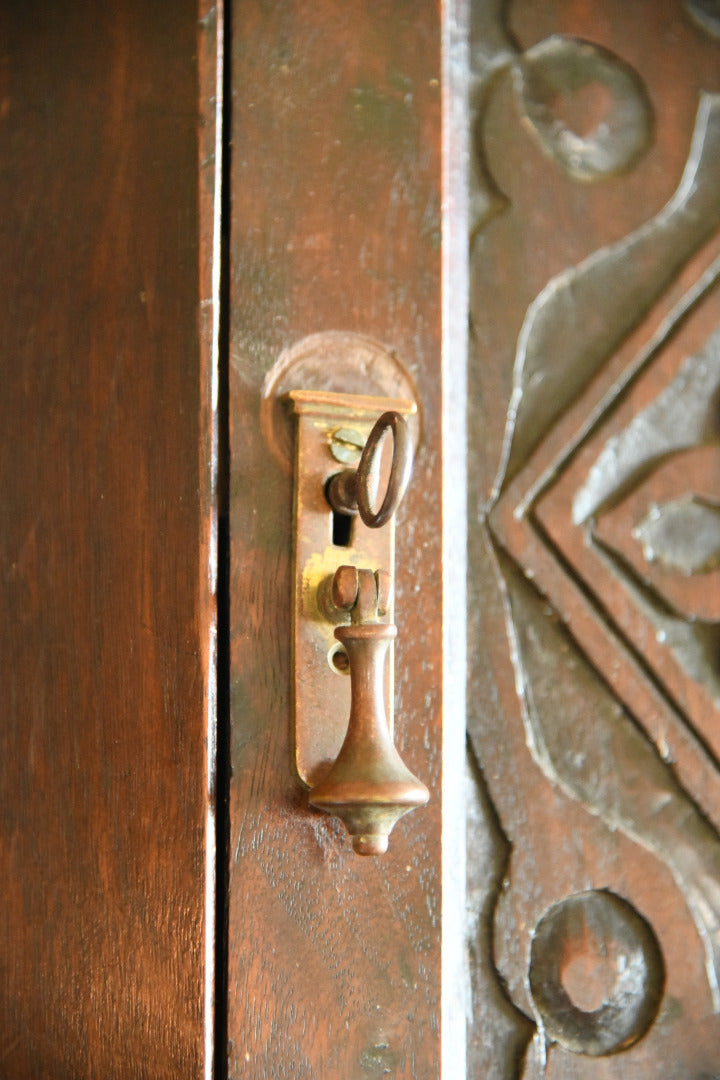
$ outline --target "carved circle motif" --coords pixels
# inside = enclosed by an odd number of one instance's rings
[[[515,69],[515,85],[531,130],[548,156],[552,157],[578,181],[594,181],[616,175],[631,168],[649,144],[653,125],[652,108],[641,80],[634,71],[614,54],[594,44],[570,37],[552,36],[524,53],[518,60]],[[563,98],[577,98],[582,91],[592,92],[587,105],[591,106],[594,98],[601,98],[602,110],[598,117],[587,107],[592,129],[585,134],[573,130],[559,115],[558,106]]]
[[[532,942],[529,975],[530,993],[547,1035],[570,1051],[591,1056],[607,1055],[628,1048],[644,1035],[655,1019],[663,993],[664,967],[659,945],[651,928],[629,903],[609,891],[592,890],[568,897],[550,908],[537,925]],[[571,971],[574,965],[582,967],[584,974],[581,982],[572,985]],[[597,1008],[587,1008],[593,985],[595,997],[601,999]]]

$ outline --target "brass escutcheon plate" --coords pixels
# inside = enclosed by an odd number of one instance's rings
[[[417,411],[412,400],[308,390],[293,390],[286,396],[296,417],[294,520],[293,673],[293,697],[294,765],[300,781],[309,789],[317,785],[331,768],[340,751],[347,728],[350,705],[350,678],[343,666],[342,647],[333,634],[336,626],[350,620],[346,613],[334,613],[326,595],[331,581],[340,564],[394,573],[395,524],[392,519],[380,529],[367,528],[358,515],[338,524],[324,492],[331,477],[346,467],[333,454],[333,436],[339,431],[355,431],[364,443],[378,417],[389,409],[410,417]],[[393,713],[393,649],[390,645],[385,675],[386,708],[391,734]],[[392,600],[384,618],[393,622]]]

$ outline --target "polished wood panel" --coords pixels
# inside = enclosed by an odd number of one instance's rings
[[[0,1070],[8,1078],[188,1077],[202,1075],[204,1058],[205,834],[208,803],[207,704],[211,603],[206,552],[210,511],[208,416],[200,388],[208,378],[196,328],[199,294],[197,9],[193,1],[150,6],[129,0],[106,5],[32,2],[4,4],[0,13],[0,310],[3,353],[0,401],[0,595],[3,613],[0,676],[0,832],[4,877],[0,930]]]
[[[428,3],[243,3],[233,8],[231,243],[231,610],[232,742],[229,979],[230,1076],[354,1079],[384,1075],[420,1080],[438,1076],[440,1052],[440,842],[441,716],[440,201],[440,25],[436,5]],[[431,804],[402,820],[391,835],[389,853],[377,859],[356,856],[341,824],[312,809],[292,772],[290,738],[292,547],[292,483],[259,428],[263,381],[284,350],[312,334],[332,331],[366,334],[398,355],[417,383],[423,433],[414,473],[397,525],[396,736],[403,758],[431,789]],[[375,377],[372,366],[355,374],[356,386],[337,386],[339,360],[329,347],[325,390],[357,390]]]

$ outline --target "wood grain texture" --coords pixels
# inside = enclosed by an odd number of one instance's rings
[[[470,521],[490,512],[491,530],[480,525],[471,533],[470,734],[483,773],[476,775],[486,833],[474,823],[480,859],[492,845],[497,885],[479,901],[475,870],[475,956],[476,1029],[471,1034],[472,1076],[582,1078],[700,1077],[717,1073],[719,1021],[712,983],[717,944],[718,830],[720,815],[715,751],[716,708],[706,683],[671,656],[642,587],[633,587],[599,550],[600,542],[630,557],[633,533],[652,501],[677,490],[654,461],[627,485],[637,506],[618,490],[584,522],[572,516],[602,451],[668,388],[686,358],[698,356],[720,320],[717,292],[708,289],[663,341],[659,327],[695,288],[717,255],[717,141],[712,134],[701,153],[690,148],[702,90],[717,94],[719,45],[692,23],[681,3],[587,4],[571,1],[541,5],[521,0],[508,4],[476,5],[475,48],[517,54],[556,34],[576,36],[617,54],[644,84],[653,112],[652,142],[626,172],[592,184],[580,183],[536,142],[525,121],[508,66],[495,70],[476,149],[503,196],[476,235],[472,256],[471,450]],[[528,984],[531,945],[538,921],[556,902],[585,889],[610,890],[631,903],[655,930],[665,960],[664,995],[657,1018],[645,1037],[620,1055],[596,1058],[545,1043],[540,1029],[526,1052],[536,1018]],[[591,84],[551,98],[550,107],[586,136],[604,116],[610,99]],[[513,390],[529,391],[514,418],[523,435],[507,458],[506,417]],[[698,451],[694,458],[672,460],[689,490],[707,488]],[[584,990],[603,994],[599,966],[568,950],[567,965],[584,964]],[[703,161],[697,177],[661,215],[679,185],[689,156]],[[717,574],[705,577],[705,605],[713,611],[719,588]],[[696,888],[708,889],[708,898],[691,914],[690,898]],[[642,569],[640,585],[657,586],[661,573]],[[673,794],[642,802],[655,783]],[[702,436],[716,443],[714,408]],[[666,618],[690,589],[677,585]],[[487,990],[495,966],[504,980]],[[696,203],[686,218],[683,198]],[[511,1014],[519,1008],[532,1023]]]
[[[192,1],[151,6],[128,0],[108,5],[31,2],[4,5],[0,17],[0,313],[3,347],[0,472],[0,590],[2,609],[0,832],[4,877],[0,930],[0,1074],[9,1078],[200,1077],[204,1059],[205,822],[207,810],[206,701],[211,603],[205,563],[209,511],[207,413],[201,411],[202,364],[198,336],[198,89],[196,65],[197,8]]]
[[[441,707],[440,336],[440,14],[431,3],[295,3],[237,3],[233,11],[231,414],[231,580],[232,755],[230,878],[229,1060],[231,1077],[358,1080],[383,1075],[420,1080],[438,1076],[440,1047],[440,713]],[[341,824],[307,807],[307,798],[292,774],[290,749],[292,486],[262,440],[258,420],[262,383],[283,348],[328,329],[364,333],[394,349],[418,382],[424,434],[408,496],[398,517],[397,554],[396,738],[403,758],[431,789],[431,805],[404,818],[391,837],[389,855],[376,859],[355,856]]]

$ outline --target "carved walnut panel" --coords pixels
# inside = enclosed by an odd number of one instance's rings
[[[472,39],[471,314],[471,581],[469,761],[469,947],[474,986],[469,1076],[504,1078],[710,1078],[720,1075],[720,9],[715,0],[607,0],[603,4],[475,2]]]

